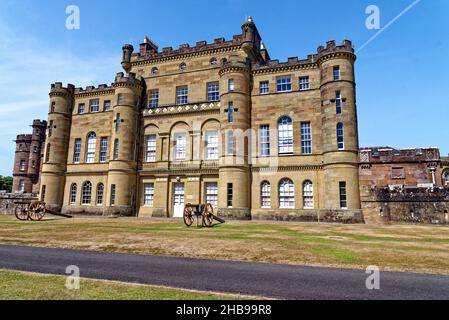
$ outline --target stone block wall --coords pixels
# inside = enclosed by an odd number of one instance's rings
[[[27,201],[36,200],[35,195],[33,194],[18,194],[4,193],[0,193],[0,215],[10,215],[14,214],[15,208],[15,202],[22,201]]]

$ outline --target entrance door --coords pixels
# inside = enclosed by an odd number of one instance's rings
[[[184,205],[184,184],[182,183],[176,183],[174,184],[173,193],[173,217],[177,218],[181,218],[183,217]]]

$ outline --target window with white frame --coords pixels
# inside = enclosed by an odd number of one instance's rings
[[[186,160],[186,154],[187,142],[186,133],[177,133],[175,136],[175,160],[179,160],[178,161],[182,160]]]
[[[22,180],[22,178],[19,182],[19,192],[24,193],[25,191],[25,180]]]
[[[106,100],[105,102],[104,100],[103,111],[106,111],[104,112],[109,111],[111,110],[111,102],[110,100]]]
[[[344,127],[343,123],[338,123],[336,128],[337,134],[337,145],[339,150],[343,150],[344,148]]]
[[[304,76],[299,78],[299,88],[301,91],[308,90],[310,89],[310,85],[309,78],[308,76]]]
[[[341,114],[342,112],[342,100],[341,91],[336,91],[336,97],[335,101],[336,105],[336,114]]]
[[[278,124],[278,144],[279,154],[284,154],[293,153],[293,125],[292,120],[289,116],[284,116],[279,119]]]
[[[340,80],[340,75],[341,77],[340,71],[340,67],[338,66],[334,66],[333,69],[333,75],[334,81],[336,81]]]
[[[303,205],[305,209],[313,209],[314,207],[314,200],[313,183],[310,181],[305,181],[303,184]]]
[[[216,183],[206,183],[205,186],[205,195],[206,199],[205,199],[207,204],[211,204],[214,207],[218,207],[218,184]]]
[[[111,206],[115,206],[116,198],[116,185],[114,184],[111,185],[110,203]]]
[[[90,132],[87,138],[86,153],[86,163],[94,163],[95,159],[96,139],[96,135],[94,132]]]
[[[154,203],[154,184],[152,183],[145,183],[144,186],[144,206],[153,207]]]
[[[100,162],[106,162],[107,160],[107,153],[108,139],[107,137],[103,137],[101,138],[100,147]]]
[[[279,187],[279,207],[282,208],[295,208],[295,193],[293,181],[289,179],[284,179],[280,182]]]
[[[302,122],[301,125],[301,153],[304,154],[312,154],[312,142],[311,127],[311,123],[309,122]]]
[[[187,104],[188,102],[188,87],[186,86],[176,87],[176,95],[177,99],[176,100],[177,104]]]
[[[104,192],[104,185],[101,183],[99,183],[97,187],[97,206],[101,206],[103,204]]]
[[[342,209],[346,209],[348,208],[347,201],[347,195],[346,182],[339,182],[340,201],[340,208]]]
[[[218,131],[207,131],[206,134],[206,160],[218,160]]]
[[[277,92],[288,92],[292,91],[292,87],[291,76],[286,76],[282,77],[279,77],[277,80]]]
[[[270,129],[269,125],[261,125],[259,131],[259,142],[260,156],[269,156],[270,154]]]
[[[219,84],[218,82],[214,82],[212,83],[208,83],[207,86],[207,100],[210,102],[219,101],[220,99],[219,88]]]
[[[264,208],[271,208],[271,186],[269,182],[268,181],[264,181],[261,185],[261,207]]]
[[[234,141],[235,139],[234,134],[232,129],[227,131],[227,155],[233,155],[234,153],[234,148],[235,144]]]
[[[78,113],[81,114],[85,113],[85,105],[84,103],[80,103],[78,106]]]
[[[99,100],[97,99],[93,100],[91,100],[90,103],[90,112],[99,112]]]
[[[20,160],[20,162],[19,167],[20,171],[25,171],[26,167],[26,161],[24,160]]]
[[[149,94],[149,108],[157,108],[159,105],[159,90],[157,89],[153,89],[155,90],[151,90]]]
[[[260,94],[268,94],[269,92],[269,81],[264,81],[260,82]]]
[[[229,92],[233,92],[235,89],[235,83],[234,79],[229,79],[228,84],[228,88]]]
[[[77,189],[77,185],[78,184],[74,183],[71,185],[70,194],[70,205],[76,205]]]
[[[82,187],[82,204],[85,205],[89,205],[91,204],[92,190],[92,183],[88,181],[84,183]]]
[[[156,160],[156,135],[148,135],[146,141],[146,162],[155,162]]]

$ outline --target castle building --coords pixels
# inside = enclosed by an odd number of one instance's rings
[[[34,120],[32,126],[32,134],[22,134],[18,135],[15,141],[16,145],[15,157],[13,171],[13,182],[12,193],[38,193],[39,191],[40,172],[42,164],[41,160],[45,142],[45,138],[47,126],[47,121]]]
[[[356,58],[351,42],[346,40],[339,46],[332,40],[305,59],[291,58],[286,62],[271,59],[253,20],[249,18],[242,24],[242,32],[229,40],[218,38],[212,43],[201,41],[194,46],[183,44],[178,49],[166,48],[159,50],[158,46],[146,37],[136,53],[129,43],[123,47],[122,65],[125,71],[117,74],[113,84],[82,89],[56,83],[51,86],[47,138],[42,171],[40,197],[53,209],[71,213],[112,214],[166,217],[182,217],[184,204],[211,203],[221,216],[239,219],[274,219],[312,221],[341,220],[362,221],[359,185],[359,154],[354,67]]]

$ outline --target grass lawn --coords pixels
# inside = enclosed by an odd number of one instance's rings
[[[181,220],[144,219],[122,218],[118,219],[98,218],[51,219],[49,215],[47,220],[40,222],[19,222],[12,216],[0,215],[0,243],[61,248],[69,248],[145,254],[179,256],[197,258],[264,262],[337,267],[364,268],[370,265],[377,265],[383,270],[449,274],[449,228],[442,226],[397,225],[383,226],[315,224],[309,223],[253,222],[229,222],[211,229],[186,228]]]
[[[231,295],[223,295],[193,291],[143,285],[126,284],[117,282],[94,280],[81,279],[80,284],[80,290],[69,290],[65,288],[66,277],[62,276],[53,276],[0,270],[0,300],[224,300],[248,299],[246,297]]]

